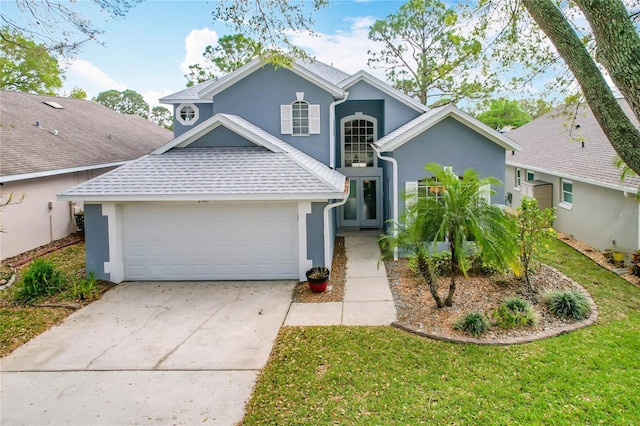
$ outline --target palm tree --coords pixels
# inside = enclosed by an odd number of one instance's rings
[[[503,212],[499,207],[489,204],[484,195],[491,192],[490,185],[497,185],[502,183],[493,177],[481,179],[473,169],[467,169],[461,178],[454,174],[451,169],[437,164],[427,164],[424,169],[432,174],[426,196],[415,194],[405,194],[406,207],[403,224],[397,224],[393,236],[385,237],[390,247],[403,247],[412,251],[416,258],[419,270],[429,287],[437,307],[452,306],[456,287],[456,279],[461,275],[466,276],[468,268],[466,257],[465,242],[471,239],[476,244],[484,261],[503,270],[510,269],[519,272],[517,239],[514,220]],[[451,253],[451,276],[448,295],[444,301],[438,296],[428,259],[428,246],[436,250],[438,240],[447,242]]]

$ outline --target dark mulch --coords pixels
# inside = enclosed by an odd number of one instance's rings
[[[339,302],[343,300],[346,271],[346,264],[347,260],[344,242],[344,237],[336,237],[335,242],[334,255],[332,263],[331,272],[329,283],[326,291],[322,293],[314,293],[310,290],[307,282],[300,283],[294,288],[293,302],[310,303],[333,302]]]

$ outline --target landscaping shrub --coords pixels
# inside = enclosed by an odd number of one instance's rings
[[[95,273],[91,272],[88,277],[84,278],[77,278],[73,279],[70,287],[68,292],[71,298],[75,300],[91,300],[95,299],[99,295],[99,291],[97,285],[97,281],[95,277]]]
[[[47,261],[40,259],[35,259],[26,269],[22,274],[22,277],[16,285],[16,289],[14,295],[14,299],[19,302],[30,304],[35,303],[38,299],[45,298],[54,294],[62,292],[66,287],[66,282],[63,275],[55,266],[52,262]]]
[[[544,295],[544,302],[553,314],[562,318],[573,318],[579,320],[586,318],[590,315],[591,309],[589,303],[584,295],[579,291],[572,289],[573,290],[559,291],[553,291]]]
[[[510,328],[534,325],[539,321],[539,315],[534,309],[530,303],[518,297],[512,297],[504,300],[493,314],[497,326],[501,328]]]
[[[490,329],[490,323],[487,317],[481,312],[477,311],[466,314],[462,319],[455,323],[454,327],[455,329],[465,331],[471,333],[474,337],[478,337],[486,332]]]

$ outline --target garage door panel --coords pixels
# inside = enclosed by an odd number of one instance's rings
[[[124,211],[124,248],[125,280],[194,280],[268,279],[297,278],[298,260],[297,205],[292,203],[267,205],[251,204],[194,205],[190,204],[137,204],[126,205]]]

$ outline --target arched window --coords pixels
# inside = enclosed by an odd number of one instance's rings
[[[346,117],[341,120],[342,160],[343,167],[376,167],[377,163],[375,153],[370,144],[377,140],[377,119],[360,113]]]
[[[292,135],[299,135],[297,136],[309,135],[309,106],[308,102],[302,100],[293,102],[291,106],[292,120]]]

